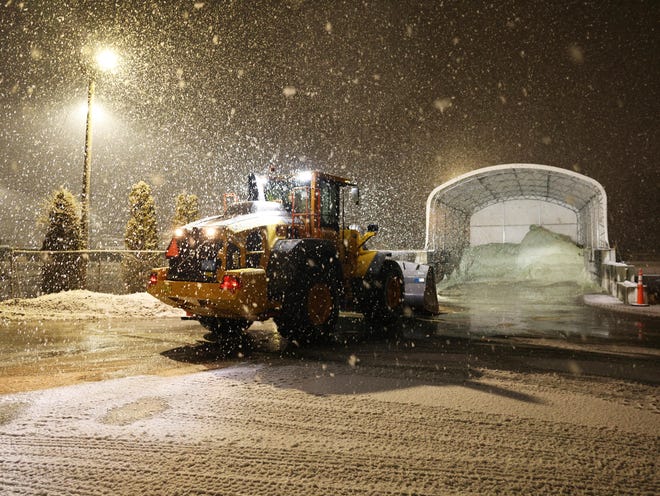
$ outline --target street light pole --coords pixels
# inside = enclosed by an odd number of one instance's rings
[[[93,77],[90,77],[88,85],[87,110],[84,157],[84,165],[82,182],[81,205],[81,249],[86,250],[89,248],[90,200],[91,176],[91,157],[92,135],[92,120],[93,104],[95,88],[95,81]]]
[[[112,72],[116,66],[118,61],[117,55],[111,49],[105,49],[97,53],[95,60],[95,67],[90,69],[88,86],[86,128],[85,135],[84,162],[81,198],[81,241],[80,246],[82,250],[88,250],[90,245],[90,208],[91,186],[91,161],[92,139],[92,116],[93,112],[96,76],[100,72]],[[82,279],[82,287],[85,288],[87,283],[86,278],[86,263],[81,273]],[[87,255],[85,254],[82,259],[87,261]]]

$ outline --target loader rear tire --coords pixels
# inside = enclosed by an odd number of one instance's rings
[[[365,299],[362,301],[362,309],[367,326],[375,332],[384,327],[390,329],[398,322],[403,314],[404,302],[404,288],[403,277],[400,267],[394,262],[386,261],[377,277],[370,282],[370,287]]]
[[[245,332],[251,324],[251,322],[243,319],[236,319],[213,317],[202,317],[198,320],[202,326],[209,330],[209,335],[204,338],[218,345],[222,353],[226,355],[241,353],[245,354],[251,349],[251,340]]]

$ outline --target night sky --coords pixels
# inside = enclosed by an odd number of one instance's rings
[[[660,1],[574,2],[307,1],[303,0],[196,2],[49,1],[7,0],[0,8],[0,244],[39,247],[43,238],[35,223],[45,197],[60,184],[80,194],[83,160],[86,65],[97,46],[110,44],[122,56],[117,73],[98,76],[96,96],[103,113],[94,121],[92,167],[92,247],[120,245],[128,213],[127,198],[131,185],[143,179],[153,186],[164,237],[178,192],[196,193],[200,197],[203,214],[210,215],[221,209],[223,192],[243,189],[248,171],[262,172],[272,165],[283,174],[311,167],[354,178],[362,184],[362,223],[379,222],[383,245],[393,248],[422,248],[424,239],[426,197],[435,186],[469,170],[504,163],[539,163],[577,171],[600,181],[608,194],[610,240],[624,258],[658,252],[660,197],[658,114],[660,103],[659,35]]]

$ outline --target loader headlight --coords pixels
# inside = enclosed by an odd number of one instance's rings
[[[297,174],[296,173],[295,179],[302,184],[308,184],[311,182],[313,175],[312,171],[309,171],[305,170],[307,171],[302,171]]]
[[[204,236],[208,239],[213,239],[217,236],[218,232],[218,229],[214,227],[205,227],[204,229],[203,227],[203,232]]]

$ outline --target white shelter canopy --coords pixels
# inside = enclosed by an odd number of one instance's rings
[[[428,197],[426,209],[426,235],[425,250],[430,251],[444,251],[458,256],[470,242],[470,220],[473,214],[491,205],[512,200],[537,200],[557,204],[575,212],[577,219],[577,243],[593,251],[609,249],[607,226],[607,200],[604,188],[594,179],[566,169],[536,164],[506,164],[482,168],[459,176],[435,188]]]

